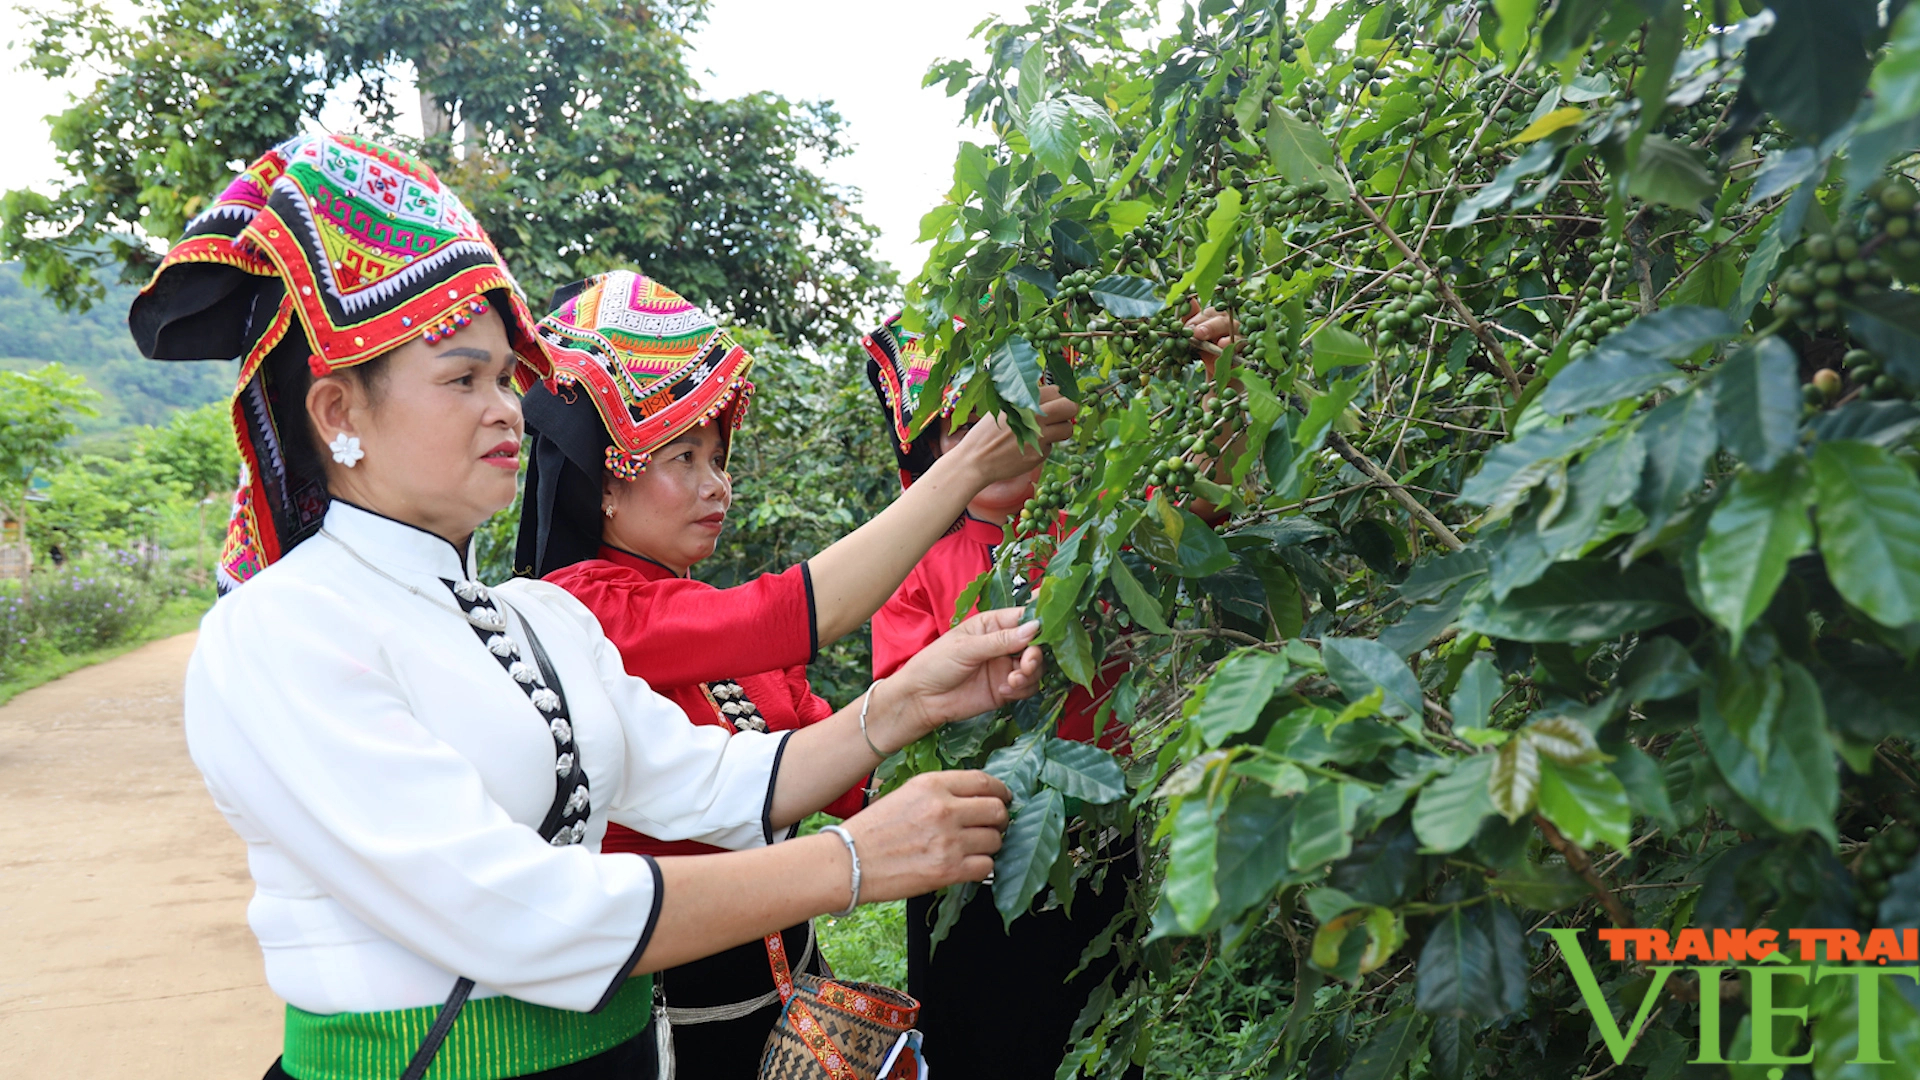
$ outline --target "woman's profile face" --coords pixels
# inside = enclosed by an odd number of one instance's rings
[[[367,385],[339,374],[317,380],[307,399],[317,435],[324,444],[341,432],[358,437],[364,457],[350,469],[331,460],[331,451],[323,450],[332,494],[462,544],[481,523],[514,501],[523,425],[519,396],[511,381],[517,363],[500,316],[489,311],[458,332],[431,344],[419,338],[393,351],[382,372]]]
[[[713,422],[692,428],[654,452],[644,472],[629,482],[608,475],[603,483],[602,507],[615,511],[604,523],[603,539],[617,547],[647,557],[682,574],[714,552],[731,502],[731,480],[725,469],[726,445],[723,422]]]

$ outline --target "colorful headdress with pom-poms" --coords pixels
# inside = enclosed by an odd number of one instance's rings
[[[937,430],[932,424],[916,438],[909,430],[938,354],[925,349],[925,336],[905,329],[901,324],[901,315],[897,314],[861,339],[868,356],[867,374],[888,423],[904,488],[926,471],[937,457]],[[942,401],[937,415],[946,416],[952,412],[965,386],[961,385],[942,387]],[[955,326],[964,325],[956,318]]]
[[[348,135],[298,135],[261,156],[188,225],[129,311],[129,327],[143,356],[164,360],[241,360],[232,414],[244,468],[217,574],[223,590],[240,584],[317,530],[328,502],[323,482],[289,469],[263,361],[278,350],[295,350],[317,377],[372,360],[417,338],[445,336],[491,308],[499,312],[520,363],[514,377],[523,391],[549,372],[548,358],[534,333],[534,320],[496,248],[468,210],[423,161]]]
[[[746,378],[753,359],[706,311],[642,274],[623,269],[596,276],[558,293],[558,307],[539,323],[539,332],[553,357],[556,391],[564,395],[568,387],[583,389],[600,414],[610,437],[604,465],[617,476],[631,480],[646,468],[653,452],[693,426],[720,421],[731,431],[742,422],[753,386]]]

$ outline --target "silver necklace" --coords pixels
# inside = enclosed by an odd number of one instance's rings
[[[504,632],[506,625],[505,618],[495,606],[481,606],[468,611],[396,577],[362,556],[357,550],[323,526],[317,532],[337,544],[364,567],[413,594],[461,618],[473,626],[496,632]],[[466,600],[490,601],[487,588],[475,581],[463,580],[452,587]]]

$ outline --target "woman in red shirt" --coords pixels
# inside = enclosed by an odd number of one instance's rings
[[[745,412],[751,357],[701,309],[640,274],[615,270],[562,290],[538,330],[554,356],[554,383],[534,388],[523,401],[531,452],[514,567],[521,574],[544,577],[583,601],[621,652],[627,670],[682,707],[693,722],[760,731],[795,729],[825,718],[834,710],[810,689],[805,669],[820,647],[863,625],[977,490],[1010,476],[1032,474],[1050,443],[1067,437],[1077,406],[1052,396],[1042,409],[1042,448],[1024,450],[1002,424],[982,423],[957,446],[951,460],[866,525],[799,566],[724,591],[687,577],[691,567],[712,554],[732,500],[725,466],[731,434]],[[765,943],[754,943],[659,973],[680,1074],[707,1080],[753,1080],[780,1007]],[[666,842],[611,826],[602,850],[673,856],[712,850],[695,842]],[[782,952],[802,969],[820,971],[810,924],[783,931]],[[826,809],[849,816],[864,806],[865,790],[855,787]]]
[[[1084,950],[1120,911],[1138,866],[1130,838],[1117,838],[1103,852],[1119,870],[1098,893],[1084,885],[1068,910],[1030,911],[1006,927],[988,891],[982,890],[969,902],[936,951],[931,938],[938,897],[929,894],[907,901],[908,990],[920,1003],[927,1064],[938,1075],[1020,1080],[1052,1080],[1067,1048],[1068,1035],[1092,991],[1115,967],[1112,952],[1074,975]],[[873,617],[872,668],[877,679],[891,674],[952,627],[958,598],[992,565],[1005,525],[1033,495],[1038,470],[985,486]],[[869,354],[868,375],[885,414],[904,485],[911,492],[972,435],[972,425],[951,425],[952,391],[938,420],[912,438],[909,426],[933,363],[916,336],[901,330],[896,316],[862,340]],[[1117,660],[1103,667],[1091,690],[1075,686],[1066,697],[1056,733],[1065,740],[1094,741],[1097,712],[1126,666]],[[1197,343],[1229,341],[1236,330],[1230,317],[1208,308],[1186,322]],[[1098,733],[1100,746],[1124,751],[1126,732],[1112,727]],[[996,987],[1031,989],[1014,1008],[990,989]],[[1213,508],[1189,504],[1205,520]]]

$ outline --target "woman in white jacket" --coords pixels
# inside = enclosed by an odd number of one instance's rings
[[[847,821],[839,832],[789,840],[794,824],[866,775],[883,756],[939,726],[1035,690],[1040,659],[1015,611],[976,617],[855,706],[802,731],[768,735],[695,726],[625,669],[591,613],[558,587],[522,579],[489,590],[473,574],[472,533],[514,498],[522,423],[516,390],[548,372],[524,305],[486,236],[423,164],[379,146],[337,136],[302,136],[265,155],[187,230],[129,316],[138,345],[156,359],[243,358],[234,421],[248,465],[221,571],[230,591],[207,617],[187,675],[188,744],[219,807],[246,842],[257,893],[248,910],[272,986],[288,1003],[284,1056],[267,1075],[332,1080],[428,1075],[482,1079],[653,1075],[648,973],[737,945],[819,914],[987,876],[1006,821],[1005,788],[983,773],[927,774]],[[609,820],[667,839],[690,838],[731,849],[727,854],[659,859],[598,851]]]

